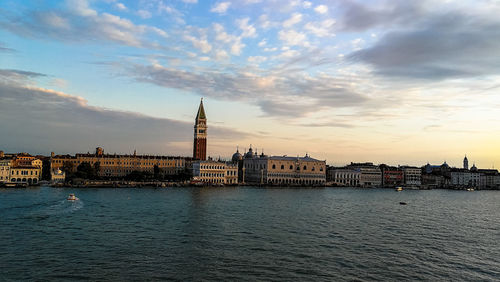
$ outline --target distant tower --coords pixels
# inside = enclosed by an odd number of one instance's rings
[[[466,154],[463,161],[463,168],[467,170],[469,169],[468,160],[466,156]]]
[[[97,147],[96,150],[96,156],[100,157],[102,156],[104,152],[102,147]]]
[[[203,99],[202,97],[200,104],[196,117],[195,121],[194,130],[194,135],[193,158],[195,159],[202,160],[206,160],[207,134],[207,130],[206,117],[203,105]]]

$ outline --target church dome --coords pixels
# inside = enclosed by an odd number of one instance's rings
[[[477,171],[478,170],[476,166],[475,165],[474,163],[470,170],[473,171]]]
[[[232,158],[232,162],[239,162],[237,161],[242,160],[243,156],[239,153],[239,150],[237,150],[237,152],[233,154]]]
[[[248,151],[245,155],[245,158],[253,158],[254,156],[252,148],[250,147]]]

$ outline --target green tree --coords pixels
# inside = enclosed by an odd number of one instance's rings
[[[74,168],[74,164],[70,161],[65,161],[63,164],[62,170],[66,173],[66,175],[72,174]]]
[[[100,162],[98,161],[99,162],[95,162],[93,167],[94,167],[95,178],[99,178],[100,168]]]
[[[47,181],[51,180],[51,174],[50,169],[51,171],[51,166],[50,159],[47,158],[42,161],[42,180],[47,180]]]
[[[82,163],[78,165],[76,175],[78,177],[86,179],[92,179],[95,177],[95,173],[94,169],[90,164],[89,162],[82,162]]]
[[[160,171],[159,166],[155,164],[154,167],[154,179],[159,179]]]
[[[152,178],[153,175],[152,174],[148,172],[138,171],[133,171],[125,177],[126,180],[135,181],[145,181]]]

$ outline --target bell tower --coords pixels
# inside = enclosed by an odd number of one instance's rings
[[[203,105],[203,99],[202,97],[196,117],[195,121],[194,130],[193,158],[200,160],[206,160],[207,134],[207,130],[206,117]]]

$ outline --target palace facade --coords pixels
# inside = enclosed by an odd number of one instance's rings
[[[242,156],[238,152],[233,155],[233,161],[241,158],[242,165],[240,173],[242,174],[241,178],[243,183],[263,185],[319,185],[325,185],[326,181],[326,161],[314,159],[307,155],[303,157],[275,156],[268,156],[263,154],[259,155],[250,148],[249,151]]]
[[[124,177],[134,171],[154,173],[154,167],[158,166],[161,175],[175,175],[180,173],[185,170],[186,164],[191,162],[191,158],[166,156],[138,155],[136,153],[129,155],[105,154],[103,148],[97,147],[95,154],[88,153],[84,154],[77,154],[73,156],[69,155],[52,155],[50,162],[52,170],[65,170],[64,168],[73,173],[77,171],[77,167],[82,163],[86,162],[96,169],[97,175],[101,177]]]
[[[237,164],[208,160],[206,161],[197,161],[193,163],[193,180],[208,184],[217,184],[234,185],[238,184],[238,168]]]

